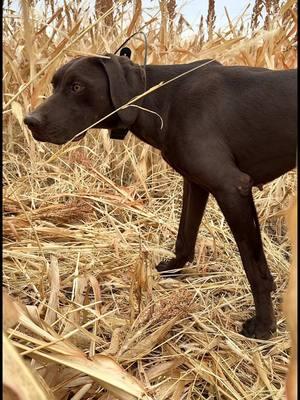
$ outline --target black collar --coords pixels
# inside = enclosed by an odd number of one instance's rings
[[[128,128],[117,128],[115,129],[111,129],[110,132],[110,137],[111,139],[124,140],[125,137],[129,130]]]
[[[110,132],[110,138],[113,139],[120,140],[124,140],[125,137],[129,130],[130,129],[124,128],[117,128],[115,129],[111,129]],[[125,56],[129,58],[130,60],[131,54],[131,50],[127,47],[125,47],[121,49],[120,56]]]

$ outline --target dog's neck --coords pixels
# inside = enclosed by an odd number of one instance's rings
[[[188,95],[188,91],[183,89],[186,85],[188,78],[180,78],[170,83],[173,87],[171,91],[169,85],[163,86],[153,91],[141,99],[137,104],[144,109],[139,110],[138,115],[135,121],[132,125],[127,127],[131,132],[135,134],[138,138],[154,147],[162,150],[164,144],[167,128],[171,129],[168,125],[172,119],[170,115],[174,104],[179,96],[184,96]],[[202,60],[194,63],[173,65],[146,65],[146,91],[162,82],[166,82],[171,79],[194,68],[196,65],[206,64],[208,60]],[[203,72],[203,79],[201,74],[197,76],[197,83],[200,79],[207,80],[207,73]],[[207,71],[207,68],[211,69],[220,64],[215,61],[203,71]],[[140,93],[136,93],[138,96]]]

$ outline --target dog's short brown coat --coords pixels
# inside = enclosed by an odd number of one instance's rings
[[[225,66],[215,61],[145,96],[137,104],[159,114],[163,120],[163,129],[160,119],[155,115],[133,106],[123,109],[95,127],[113,129],[127,128],[143,141],[161,150],[162,156],[184,179],[182,212],[176,244],[176,258],[161,262],[156,268],[161,272],[182,268],[187,261],[193,260],[196,237],[210,192],[215,197],[230,227],[238,246],[244,268],[253,293],[256,315],[245,323],[242,331],[245,335],[260,338],[268,338],[275,329],[275,321],[271,298],[274,285],[263,250],[258,219],[252,195],[252,187],[267,183],[295,167],[296,161],[297,121],[297,70],[279,71],[241,66]],[[199,65],[205,64],[207,60],[181,65],[147,65],[145,75],[143,68],[124,57],[109,55],[109,59],[94,57],[83,57],[73,60],[59,69],[53,77],[54,93],[24,120],[37,140],[60,144],[72,139],[75,135],[152,86],[172,78]]]

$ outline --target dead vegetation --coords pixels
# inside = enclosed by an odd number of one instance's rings
[[[6,10],[3,18],[4,88],[3,233],[4,284],[11,296],[20,300],[26,307],[18,306],[18,325],[9,324],[7,335],[55,399],[136,399],[144,393],[156,400],[205,399],[283,399],[290,346],[281,304],[283,292],[287,285],[290,251],[284,218],[284,211],[295,188],[295,170],[265,186],[263,191],[254,190],[261,225],[266,255],[277,285],[274,301],[278,320],[278,332],[271,340],[260,342],[244,338],[239,333],[241,322],[253,313],[251,294],[232,235],[214,200],[210,199],[198,239],[195,263],[186,266],[181,279],[160,279],[154,267],[159,260],[172,254],[180,213],[181,178],[164,163],[157,152],[129,135],[124,143],[112,142],[105,131],[92,130],[81,142],[60,148],[35,142],[22,123],[24,114],[51,92],[50,82],[53,71],[72,57],[113,52],[131,33],[143,26],[148,38],[148,63],[182,63],[201,58],[214,58],[226,64],[242,64],[280,69],[296,68],[297,20],[295,0],[266,2],[256,1],[254,12],[232,21],[228,14],[228,27],[216,32],[214,26],[214,2],[209,2],[208,29],[203,18],[198,33],[189,37],[184,34],[187,24],[184,18],[176,13],[176,2],[160,1],[159,13],[146,21],[141,1],[97,2],[95,14],[88,14],[83,2],[71,1],[59,6],[51,0],[37,4],[23,0],[21,16]],[[131,43],[134,62],[143,63],[144,42],[136,38]],[[265,4],[267,8],[268,23],[260,15]]]

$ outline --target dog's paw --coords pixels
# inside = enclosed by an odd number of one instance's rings
[[[163,276],[166,276],[175,277],[180,275],[181,270],[185,263],[181,263],[175,258],[173,258],[169,260],[164,260],[159,263],[156,267],[157,271]]]
[[[247,337],[252,338],[264,340],[268,340],[271,336],[272,334],[276,332],[276,322],[274,321],[270,323],[266,323],[264,322],[258,321],[256,317],[253,317],[244,322],[241,334]]]

